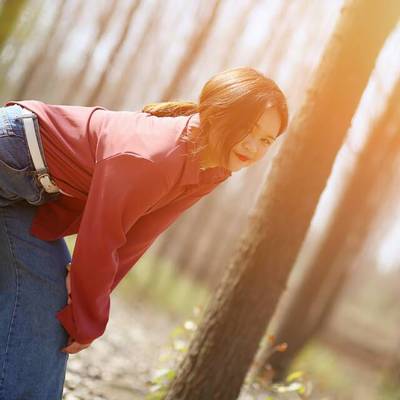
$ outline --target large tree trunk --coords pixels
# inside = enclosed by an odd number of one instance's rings
[[[400,4],[397,0],[387,1],[384,8],[374,0],[350,1],[343,9],[340,20],[313,82],[312,89],[308,91],[305,103],[291,125],[281,149],[275,158],[264,188],[261,192],[245,233],[212,303],[208,307],[205,317],[182,363],[167,395],[166,400],[230,400],[236,398],[267,324],[271,320],[283,291],[320,196],[325,186],[337,152],[347,131],[380,49],[386,37],[396,24],[400,10]]]
[[[341,286],[347,270],[359,252],[375,219],[375,215],[387,191],[388,178],[391,176],[390,171],[400,151],[400,84],[399,80],[392,93],[385,111],[376,122],[353,171],[352,176],[348,179],[345,190],[340,202],[335,208],[335,212],[322,242],[306,271],[298,287],[293,294],[275,334],[278,342],[288,342],[288,350],[283,353],[274,353],[267,361],[276,371],[275,379],[279,380],[283,378],[290,363],[304,345],[318,329],[326,316],[335,295]]]

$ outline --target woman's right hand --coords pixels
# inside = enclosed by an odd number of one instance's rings
[[[91,343],[86,344],[82,344],[77,342],[69,336],[67,346],[61,349],[61,351],[66,353],[73,354],[77,353],[90,346]],[[66,282],[66,286],[68,294],[68,303],[69,305],[72,301],[71,294],[70,273],[70,269],[71,263],[68,263],[66,267],[68,272],[67,271]]]

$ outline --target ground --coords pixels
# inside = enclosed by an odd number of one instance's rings
[[[100,338],[94,341],[90,347],[76,354],[71,354],[69,358],[65,382],[63,400],[98,400],[102,399],[113,400],[135,400],[144,399],[148,391],[147,383],[153,371],[157,368],[159,363],[158,358],[163,348],[167,345],[170,333],[179,322],[177,318],[143,301],[136,301],[129,304],[115,295],[112,299],[110,318],[105,334]]]

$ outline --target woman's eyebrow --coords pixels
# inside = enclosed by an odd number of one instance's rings
[[[271,139],[272,140],[276,139],[275,138],[272,134],[267,134],[267,138]],[[256,122],[255,126],[260,129],[262,127],[257,123]]]

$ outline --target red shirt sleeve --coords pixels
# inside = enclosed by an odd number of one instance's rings
[[[141,257],[159,235],[165,230],[187,209],[193,205],[203,197],[214,189],[219,183],[210,185],[182,198],[172,204],[167,205],[161,208],[141,217],[131,229],[128,233],[127,238],[127,243],[119,249],[119,267],[114,279],[112,286],[111,291],[117,286],[120,281],[129,271]]]
[[[84,209],[72,258],[70,275],[71,283],[71,295],[72,303],[65,307],[55,315],[73,339],[84,344],[89,343],[104,333],[109,318],[110,300],[109,296],[120,263],[118,249],[123,248],[127,241],[127,233],[143,214],[168,192],[168,181],[165,173],[157,163],[131,154],[122,154],[99,161],[95,166],[86,204]]]

